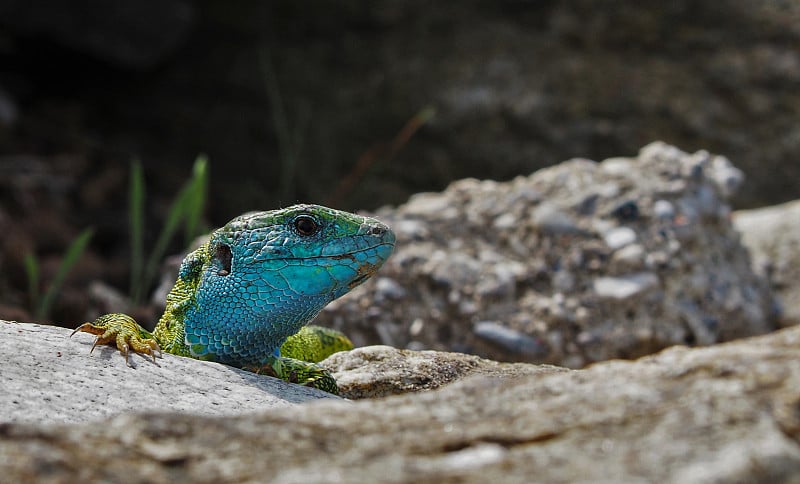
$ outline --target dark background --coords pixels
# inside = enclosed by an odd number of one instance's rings
[[[63,293],[53,319],[76,319],[88,309],[81,295],[89,281],[102,279],[126,291],[128,172],[132,159],[141,159],[146,173],[148,242],[155,238],[172,198],[188,177],[197,154],[208,154],[211,168],[207,223],[215,227],[244,211],[285,206],[299,201],[324,203],[347,209],[372,209],[385,204],[401,204],[414,192],[443,189],[453,179],[467,177],[508,179],[572,157],[601,158],[634,154],[645,143],[660,139],[689,151],[705,149],[726,155],[749,176],[736,203],[743,208],[798,198],[800,147],[800,2],[753,0],[643,2],[614,0],[536,1],[315,1],[63,0],[0,0],[0,229],[4,234],[0,256],[0,316],[25,314],[26,298],[22,255],[31,251],[43,260],[44,285],[68,243],[87,225],[96,229],[91,246]]]

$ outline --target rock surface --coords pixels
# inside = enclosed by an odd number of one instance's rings
[[[334,397],[324,392],[226,366],[167,354],[155,364],[140,355],[130,355],[130,361],[134,368],[128,367],[116,348],[103,345],[90,352],[94,337],[81,332],[69,339],[71,331],[58,327],[0,321],[0,360],[0,380],[2,387],[0,394],[0,422],[65,423],[107,420],[114,415],[126,412],[181,412],[211,416],[233,415],[271,408],[283,408],[307,401]]]
[[[369,346],[334,354],[319,364],[331,371],[339,386],[341,395],[351,399],[373,398],[434,389],[463,378],[475,375],[502,377],[513,377],[525,375],[537,375],[568,371],[564,368],[547,365],[534,365],[519,363],[504,363],[483,359],[473,355],[432,351],[421,351],[401,350],[386,346]]]
[[[379,210],[378,214],[399,236],[396,251],[376,277],[349,295],[330,304],[317,320],[345,331],[358,346],[369,344],[465,352],[505,361],[546,362],[574,368],[610,358],[635,358],[675,344],[708,344],[767,332],[775,327],[775,301],[764,279],[753,273],[748,255],[730,221],[728,200],[742,183],[744,175],[725,158],[702,151],[690,154],[660,142],[645,146],[636,158],[614,158],[598,163],[578,158],[508,182],[465,180],[454,182],[445,192],[418,194],[400,208]]]
[[[124,415],[107,419],[104,424],[40,425],[9,423],[0,426],[0,476],[11,482],[33,481],[190,482],[633,482],[699,483],[716,482],[797,482],[800,468],[800,326],[760,337],[698,349],[677,347],[635,362],[619,361],[600,363],[583,370],[511,377],[474,377],[434,391],[350,403],[332,400],[262,412],[257,415],[215,418],[156,412],[143,415]],[[187,384],[173,382],[179,390]]]
[[[770,285],[782,304],[781,325],[800,324],[800,200],[779,205],[759,209],[738,211],[734,215],[734,226],[742,233],[742,242],[751,252],[754,271],[769,280]]]
[[[90,353],[93,336],[81,332],[69,339],[71,331],[63,328],[34,324],[0,321],[0,340],[10,342],[0,347],[0,379],[3,385],[0,394],[0,422],[55,423],[74,423],[107,419],[114,415],[127,412],[169,411],[211,416],[235,415],[265,409],[286,407],[323,398],[337,398],[329,394],[223,365],[165,354],[156,364],[141,355],[130,355],[130,368],[115,348],[103,344]],[[515,376],[568,371],[560,367],[495,362],[471,355],[430,351],[418,352],[374,345],[336,354],[321,363],[333,373],[339,385],[341,396],[352,399],[371,398],[434,389],[470,375]]]

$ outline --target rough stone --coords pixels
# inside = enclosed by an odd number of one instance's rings
[[[272,408],[285,408],[302,402],[335,397],[324,392],[219,364],[165,354],[157,363],[140,355],[130,355],[130,368],[115,347],[101,345],[89,353],[95,337],[79,332],[70,339],[71,330],[42,325],[0,321],[0,358],[0,380],[2,387],[0,394],[0,422],[64,423],[106,420],[117,414],[128,412],[161,411],[181,412],[210,416],[232,415]]]
[[[636,158],[614,158],[598,163],[579,158],[506,182],[467,179],[454,182],[446,191],[415,196],[407,205],[379,210],[377,215],[399,231],[396,252],[380,272],[403,289],[386,298],[386,283],[374,279],[326,308],[317,321],[346,331],[358,346],[390,343],[401,347],[466,352],[497,360],[549,363],[574,367],[605,359],[638,357],[675,344],[707,344],[766,332],[775,328],[775,301],[764,278],[753,272],[747,252],[731,224],[728,198],[740,183],[740,172],[726,159],[704,151],[690,154],[660,142],[645,146]],[[485,331],[487,320],[504,328]],[[537,351],[513,351],[528,346]],[[518,344],[525,339],[538,345]]]
[[[397,349],[387,346],[369,346],[355,349],[351,351],[337,353],[320,363],[331,372],[339,385],[341,396],[352,399],[375,398],[434,389],[464,378],[477,375],[500,377],[511,377],[569,371],[564,368],[546,365],[534,365],[519,363],[501,363],[466,354],[431,351],[414,351]]]
[[[673,204],[668,201],[664,200],[658,200],[654,202],[653,208],[653,212],[655,217],[660,219],[664,219],[668,220],[673,218],[675,214],[675,210]]]
[[[782,306],[781,324],[786,326],[800,323],[800,200],[779,205],[758,209],[735,212],[733,220],[734,226],[742,234],[742,242],[751,251],[753,268],[756,273],[768,279]]]
[[[522,354],[531,357],[540,357],[546,354],[547,348],[537,339],[519,331],[514,330],[495,322],[489,321],[482,321],[475,324],[473,331],[477,337],[482,338],[498,345],[504,350],[512,354]]]
[[[5,481],[108,482],[252,482],[654,482],[677,483],[742,482],[796,482],[800,467],[800,333],[800,326],[761,337],[697,349],[675,347],[635,362],[617,361],[600,363],[583,370],[546,372],[504,377],[474,376],[436,390],[357,402],[329,401],[272,409],[255,414],[221,418],[154,411],[106,418],[100,426],[96,422],[68,425],[7,423],[0,426],[0,473]],[[400,361],[423,360],[424,356],[402,352]],[[174,380],[171,385],[183,391],[188,381]],[[75,391],[61,397],[74,398]]]
[[[659,285],[658,277],[654,273],[646,272],[628,275],[623,277],[600,277],[594,280],[593,289],[600,298],[608,298],[618,300],[625,300],[640,294]]]
[[[635,231],[628,227],[617,227],[604,234],[604,239],[607,245],[613,250],[621,249],[636,241],[637,236]]]

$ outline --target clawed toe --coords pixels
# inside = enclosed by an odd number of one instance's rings
[[[90,350],[90,354],[97,345],[114,342],[117,348],[125,358],[126,364],[130,367],[129,356],[131,351],[148,355],[152,357],[155,364],[156,358],[162,356],[161,348],[153,336],[136,323],[133,319],[126,315],[120,314],[108,314],[100,317],[93,322],[88,322],[80,325],[71,333],[70,337],[78,332],[86,332],[97,336]]]
[[[100,335],[105,330],[94,326],[93,322],[86,322],[77,327],[70,335],[70,338],[78,332],[85,332],[96,335]]]

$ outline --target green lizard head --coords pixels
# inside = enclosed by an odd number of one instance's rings
[[[396,237],[387,226],[374,219],[315,205],[297,205],[281,210],[249,213],[238,217],[214,232],[200,260],[188,257],[181,269],[181,277],[192,277],[195,289],[194,302],[185,312],[185,342],[196,357],[212,359],[233,365],[258,364],[277,350],[286,338],[308,322],[328,303],[344,294],[374,274],[391,254]]]

